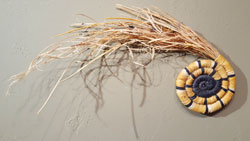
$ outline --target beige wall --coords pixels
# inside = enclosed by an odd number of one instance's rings
[[[154,5],[169,13],[203,35],[208,40],[214,44],[231,62],[237,75],[237,92],[231,103],[224,110],[213,116],[204,116],[190,112],[183,107],[175,95],[175,78],[180,69],[195,59],[189,56],[182,58],[172,58],[168,63],[156,62],[147,69],[153,77],[155,85],[147,89],[146,101],[142,107],[139,106],[142,98],[142,89],[137,86],[134,92],[134,117],[139,140],[163,141],[167,140],[176,141],[196,141],[200,140],[207,141],[215,140],[228,141],[247,141],[250,137],[250,115],[249,111],[250,105],[248,93],[250,74],[249,40],[250,34],[250,1],[246,0],[173,0],[130,0],[126,1],[118,0],[45,0],[38,1],[30,0],[0,0],[0,27],[0,64],[1,68],[0,79],[0,141],[57,141],[75,141],[80,140],[95,141],[99,140],[112,141],[121,141],[136,140],[131,109],[131,97],[129,83],[122,84],[116,79],[109,80],[104,87],[104,96],[105,104],[96,115],[94,110],[95,102],[82,85],[82,79],[76,78],[62,84],[56,91],[54,95],[40,115],[35,114],[45,100],[55,81],[58,71],[53,70],[53,65],[41,72],[33,73],[11,90],[11,95],[6,97],[4,94],[8,86],[7,79],[12,75],[26,69],[31,60],[47,45],[57,40],[54,36],[70,29],[67,25],[84,19],[74,15],[82,12],[101,22],[103,18],[118,16],[124,14],[114,9],[116,3],[142,7]],[[121,76],[127,83],[130,79],[130,74],[124,72]]]

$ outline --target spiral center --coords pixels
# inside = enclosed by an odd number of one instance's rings
[[[202,81],[204,82],[201,82],[199,87],[203,89],[205,89],[207,85],[208,82]]]
[[[210,80],[206,81],[201,81],[199,85],[199,88],[203,90],[207,90],[205,89],[209,90],[213,88],[215,83],[211,81],[214,81],[212,80],[208,81]]]
[[[193,92],[197,95],[201,97],[209,97],[215,94],[220,90],[221,86],[221,81],[219,80],[214,80],[211,76],[207,75],[201,75],[199,76],[194,80],[193,85]]]

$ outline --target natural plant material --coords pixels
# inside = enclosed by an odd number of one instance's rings
[[[59,35],[60,36],[65,35],[66,39],[43,50],[31,63],[26,71],[16,75],[11,78],[12,82],[10,86],[21,80],[31,72],[38,69],[41,66],[54,61],[58,61],[66,58],[72,60],[69,64],[65,64],[65,69],[58,79],[58,81],[38,113],[42,110],[52,95],[56,88],[60,83],[69,79],[79,73],[91,64],[100,60],[100,65],[99,69],[103,67],[111,68],[121,63],[125,59],[133,60],[131,62],[139,66],[145,66],[159,54],[180,53],[186,53],[201,57],[202,58],[211,59],[216,61],[212,63],[207,60],[192,64],[182,71],[178,77],[176,82],[177,88],[177,94],[183,104],[190,108],[192,110],[203,114],[215,112],[228,103],[233,95],[235,88],[235,79],[233,70],[229,63],[225,60],[215,48],[203,38],[196,33],[191,29],[169,15],[162,12],[156,8],[152,9],[144,8],[132,8],[121,5],[117,5],[117,8],[136,17],[134,18],[119,17],[105,18],[111,22],[89,23],[81,25],[75,25],[74,29]],[[209,79],[213,84],[207,84],[207,80],[203,79],[197,83],[198,87],[203,83],[209,85],[209,90],[216,86],[214,84],[218,81],[218,86],[225,92],[216,91],[208,96],[207,95],[204,97],[198,92],[194,92],[194,85],[191,84],[200,74],[210,76]],[[140,55],[147,54],[151,55],[151,60],[144,62],[137,62],[134,55],[139,53]],[[80,68],[69,75],[65,75],[71,68],[73,63],[77,63]],[[97,80],[102,80],[108,75],[98,75],[101,77]],[[97,99],[99,99],[101,95],[96,94],[92,95]],[[206,69],[211,66],[215,72]],[[207,91],[208,87],[201,87],[202,90]],[[199,69],[201,73],[196,72],[195,69]],[[71,45],[65,44],[66,40]],[[203,66],[205,69],[205,73],[202,68]],[[218,67],[214,65],[218,63]]]

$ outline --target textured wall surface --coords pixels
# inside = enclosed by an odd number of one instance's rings
[[[82,140],[93,141],[126,141],[130,140],[159,141],[170,140],[174,141],[189,140],[196,141],[200,140],[207,141],[215,140],[228,141],[245,141],[250,139],[250,103],[248,93],[250,74],[249,55],[250,49],[249,45],[250,29],[250,0],[208,0],[204,1],[198,0],[130,0],[126,1],[118,0],[39,0],[1,0],[0,27],[0,64],[1,68],[0,79],[0,141],[78,141]],[[43,48],[57,40],[54,36],[70,29],[69,25],[72,23],[87,20],[75,14],[84,13],[100,22],[106,17],[122,16],[124,14],[114,8],[117,2],[129,6],[148,7],[154,5],[169,13],[205,37],[208,41],[212,42],[231,63],[237,76],[237,88],[235,96],[231,103],[222,111],[213,116],[204,116],[188,111],[179,101],[175,93],[175,81],[177,73],[185,66],[194,60],[194,57],[173,58],[165,62],[157,62],[147,69],[152,76],[154,85],[148,88],[143,106],[139,106],[143,97],[142,87],[136,86],[132,97],[129,83],[122,84],[116,79],[111,79],[105,83],[103,96],[106,104],[95,114],[95,101],[82,84],[82,79],[74,78],[60,85],[43,111],[39,115],[35,114],[47,97],[56,80],[60,68],[53,64],[43,68],[45,71],[35,72],[13,87],[10,96],[4,96],[8,85],[7,81],[10,76],[26,69],[31,61]],[[128,72],[120,75],[126,82],[132,79]],[[140,139],[136,139],[135,130],[135,128]]]

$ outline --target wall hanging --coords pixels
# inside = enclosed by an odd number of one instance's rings
[[[174,18],[156,8],[151,9],[145,8],[128,7],[121,5],[117,5],[118,9],[130,14],[135,18],[121,17],[116,17],[106,18],[106,22],[97,22],[72,25],[75,28],[58,36],[66,36],[64,40],[46,48],[32,61],[27,70],[12,77],[10,87],[17,82],[21,80],[31,72],[38,69],[41,66],[51,62],[66,59],[71,59],[71,62],[66,64],[64,70],[58,79],[54,87],[38,113],[43,109],[51,97],[57,87],[61,82],[65,81],[79,73],[91,64],[99,60],[107,63],[111,54],[117,54],[127,52],[132,60],[135,53],[145,54],[150,54],[154,61],[156,54],[185,53],[204,58],[192,63],[183,69],[179,74],[176,80],[176,93],[181,102],[190,110],[203,114],[208,114],[216,112],[227,105],[234,95],[236,82],[235,74],[229,62],[221,55],[219,51],[215,48],[207,41],[196,33],[191,29]],[[71,74],[66,76],[73,65],[77,64],[79,68]],[[146,64],[140,64],[133,61],[137,65],[145,66]],[[64,44],[66,42],[71,43],[68,46]]]

